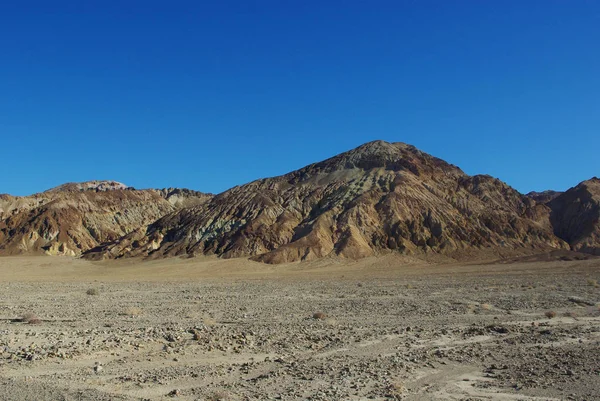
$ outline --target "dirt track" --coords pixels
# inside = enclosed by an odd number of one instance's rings
[[[374,399],[444,399],[467,400],[600,399],[600,290],[595,283],[600,280],[600,260],[500,264],[429,266],[391,258],[369,259],[348,264],[332,260],[315,263],[271,266],[240,260],[199,259],[97,264],[66,258],[0,258],[0,400],[149,399],[211,400],[280,399],[345,400]],[[39,325],[16,321],[27,313],[36,314]],[[317,311],[326,315],[321,319],[312,318]],[[87,295],[89,289],[97,290],[97,295]],[[544,314],[555,311],[553,319]]]

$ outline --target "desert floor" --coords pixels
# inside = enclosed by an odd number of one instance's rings
[[[333,260],[277,266],[264,265],[243,260],[175,259],[156,261],[91,262],[63,257],[0,257],[0,400],[262,400],[271,399],[348,400],[383,399],[422,400],[600,400],[600,259],[455,265],[431,265],[390,257],[371,258],[355,262]]]

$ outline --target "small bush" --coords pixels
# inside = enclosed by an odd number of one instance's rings
[[[402,395],[406,392],[406,388],[405,387],[402,383],[398,382],[392,382],[394,383],[390,383],[387,387],[387,398],[389,398],[393,400],[401,400],[405,397]]]
[[[322,320],[323,320],[327,317],[325,313],[321,312],[315,312],[313,315],[313,319]]]
[[[593,279],[588,279],[587,282],[589,286],[594,286],[592,287],[598,288],[600,286],[597,280]]]
[[[91,296],[99,295],[99,290],[96,288],[89,288],[86,292],[87,295],[93,295]]]
[[[42,321],[36,315],[32,313],[26,313],[18,320],[24,323],[31,324],[41,324]]]
[[[545,311],[545,316],[549,319],[551,319],[557,316],[557,313],[554,311],[547,311],[546,313]]]
[[[127,316],[134,317],[142,315],[143,313],[142,309],[141,309],[138,307],[129,307],[122,313]]]
[[[215,391],[207,397],[207,401],[226,401],[231,399],[231,397],[228,392],[222,391]]]

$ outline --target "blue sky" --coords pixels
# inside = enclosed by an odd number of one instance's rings
[[[282,174],[376,139],[406,142],[461,167],[466,173],[495,175],[521,191],[552,189],[563,190],[600,173],[600,1],[501,1],[170,1],[54,1],[3,2],[0,8],[0,137],[3,171],[0,177],[0,193],[27,195],[70,181],[113,179],[138,188],[176,186],[216,193],[257,178]]]

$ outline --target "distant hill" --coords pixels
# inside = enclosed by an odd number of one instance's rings
[[[126,189],[129,187],[119,182],[107,180],[95,180],[91,181],[77,183],[69,183],[63,184],[57,187],[45,191],[45,193],[68,192],[95,191],[99,192],[120,189]]]
[[[163,216],[176,210],[182,205],[189,206],[205,203],[212,196],[194,191],[184,190],[135,190],[114,181],[89,181],[91,182],[65,184],[42,193],[26,197],[0,196],[0,254],[41,253],[76,256],[102,243],[115,240],[140,227],[144,227]]]
[[[534,200],[539,203],[547,203],[554,199],[562,194],[562,192],[550,190],[548,190],[541,192],[537,192],[533,191],[526,194],[526,196]]]

